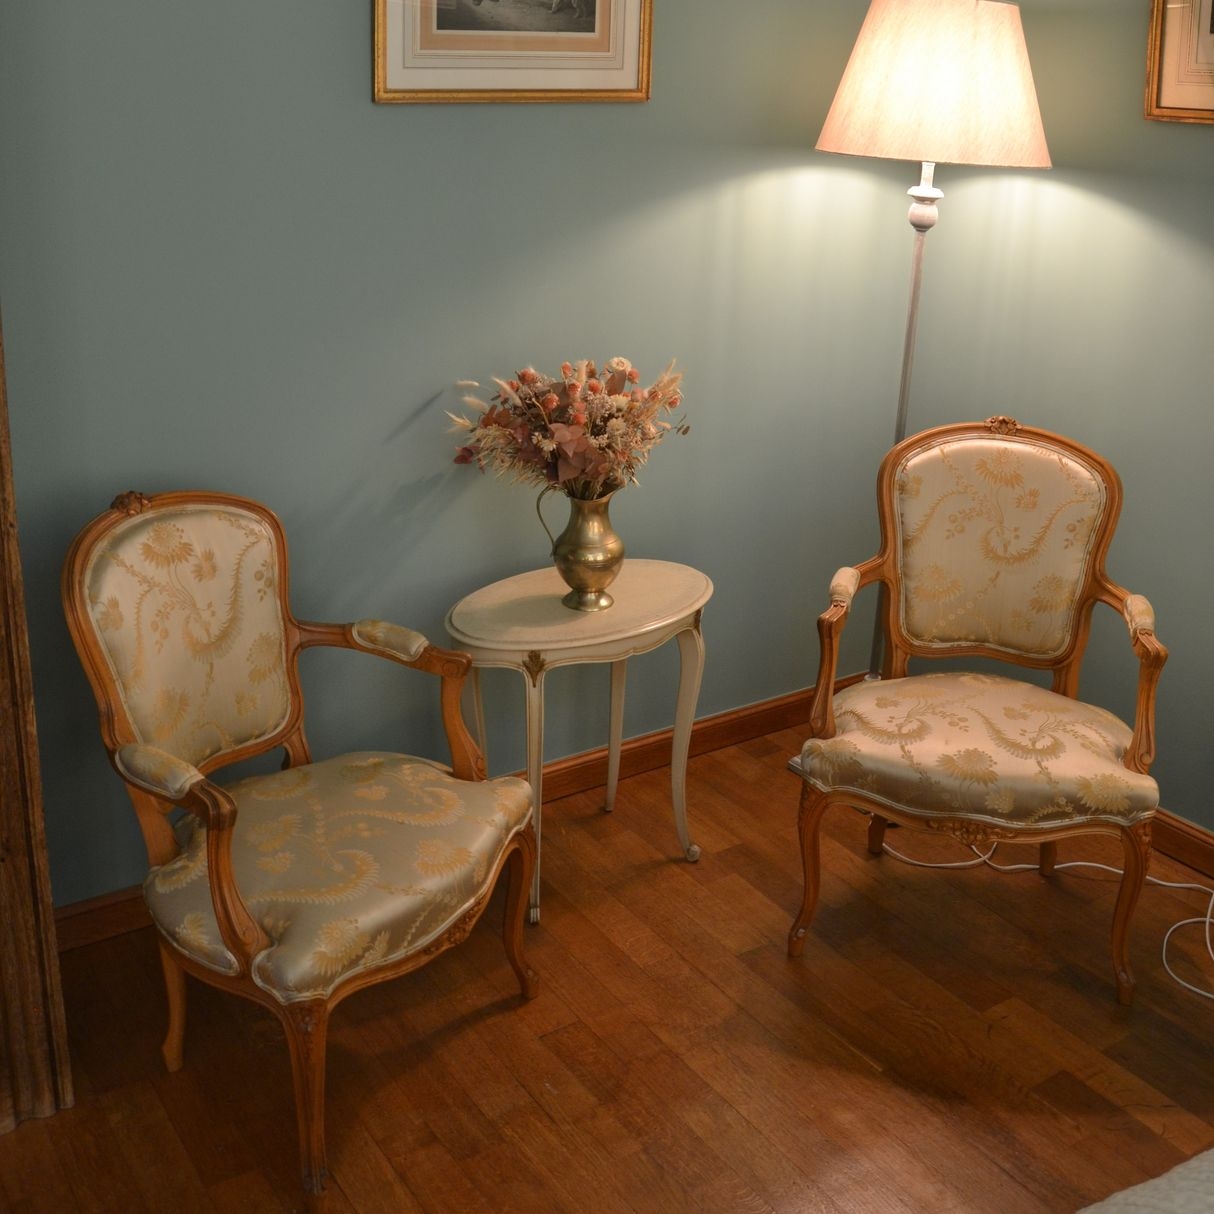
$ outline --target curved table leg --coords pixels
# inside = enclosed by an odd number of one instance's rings
[[[686,819],[686,772],[689,754],[691,732],[703,671],[705,649],[698,623],[678,634],[680,662],[680,675],[673,733],[671,766],[672,780],[672,800],[676,830],[686,858],[690,863],[698,860],[701,853],[700,847],[690,841]]]
[[[619,776],[624,714],[624,702],[627,662],[625,658],[611,663],[610,702],[610,723],[606,795],[604,811],[611,812],[614,808]]]
[[[542,796],[544,712],[543,691],[544,670],[533,673],[525,671],[527,779],[533,790],[533,816],[536,844],[536,859],[530,897],[529,922],[533,924],[540,922],[540,883],[542,843]]]

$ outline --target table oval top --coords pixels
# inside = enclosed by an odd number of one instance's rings
[[[608,587],[615,603],[604,611],[584,612],[565,607],[560,600],[569,590],[553,566],[520,574],[478,589],[457,602],[447,615],[446,628],[454,641],[469,648],[547,652],[640,637],[689,618],[707,602],[714,591],[709,577],[692,567],[665,561],[626,558],[615,581]]]

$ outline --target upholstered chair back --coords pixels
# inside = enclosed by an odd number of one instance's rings
[[[929,431],[923,444],[909,448],[886,475],[895,564],[901,569],[896,598],[897,624],[911,646],[923,652],[962,650],[972,645],[1010,656],[1048,662],[1063,655],[1075,640],[1094,570],[1099,569],[1121,494],[1107,482],[1113,471],[1086,459],[1080,448],[1043,441],[1040,431],[1028,439],[1015,434],[981,433],[932,439]]]
[[[268,517],[231,503],[174,504],[134,513],[114,525],[92,551],[85,572],[88,617],[114,679],[132,740],[149,743],[196,766],[279,732],[288,720],[291,704],[287,667],[286,624],[279,581],[284,576],[280,536]]]

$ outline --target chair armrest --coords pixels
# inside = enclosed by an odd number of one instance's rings
[[[1134,594],[1127,594],[1122,605],[1122,612],[1130,632],[1132,642],[1143,632],[1154,634],[1155,624],[1155,616],[1153,608],[1145,596]]]
[[[351,636],[362,648],[405,663],[414,663],[428,645],[428,641],[421,633],[403,626],[377,620],[365,619],[350,625]]]
[[[463,652],[431,645],[421,633],[403,626],[365,618],[349,625],[296,622],[300,648],[327,645],[369,653],[439,677],[442,681],[440,697],[443,724],[451,754],[453,773],[457,778],[471,780],[485,779],[485,761],[462,716],[462,694],[464,682],[472,666],[471,656]]]
[[[1155,696],[1160,675],[1169,653],[1155,635],[1155,613],[1148,599],[1111,583],[1104,583],[1102,599],[1122,614],[1127,626],[1132,647],[1139,660],[1135,713],[1131,742],[1123,758],[1123,764],[1130,770],[1146,774],[1155,758]]]
[[[833,577],[829,589],[830,599],[832,607],[838,605],[849,609],[855,594],[860,584],[861,575],[858,569],[849,566],[840,568]]]
[[[166,801],[176,804],[184,797],[192,786],[206,778],[200,770],[193,765],[157,747],[142,743],[130,743],[120,747],[113,756],[114,766],[124,780]]]
[[[846,623],[855,594],[863,586],[879,580],[880,560],[873,558],[857,567],[846,566],[839,569],[829,583],[830,607],[817,618],[820,650],[819,669],[810,712],[811,737],[828,738],[835,734],[833,699],[839,656],[839,641]]]
[[[268,946],[269,940],[245,904],[236,885],[231,858],[232,833],[237,817],[235,802],[223,788],[213,783],[194,765],[150,744],[131,743],[121,746],[112,756],[113,764],[121,777],[136,789],[170,805],[180,806],[200,819],[207,829],[207,875],[217,926],[225,946],[235,959],[241,974],[247,974],[255,957]]]

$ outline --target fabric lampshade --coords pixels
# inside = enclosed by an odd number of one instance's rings
[[[1017,5],[999,0],[873,0],[816,146],[821,151],[912,161],[1047,169],[1051,166]]]

